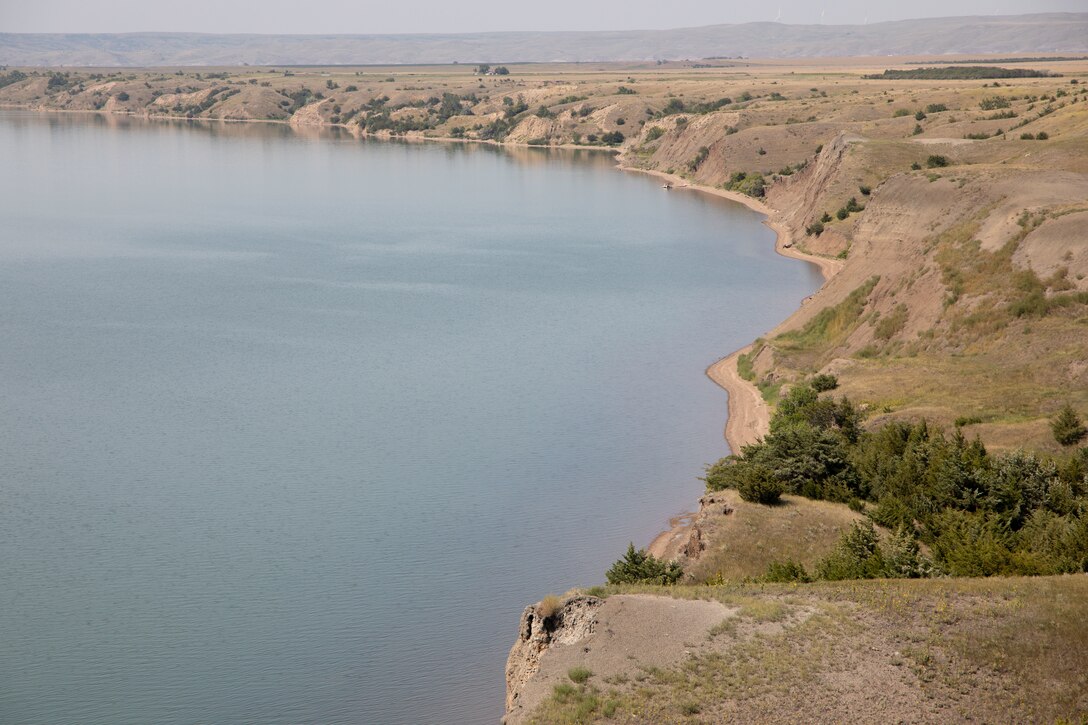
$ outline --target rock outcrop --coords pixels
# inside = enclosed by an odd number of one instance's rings
[[[506,712],[510,712],[517,703],[521,690],[539,669],[541,656],[552,646],[558,644],[572,644],[584,639],[593,633],[597,623],[597,613],[604,602],[601,598],[585,595],[578,595],[564,600],[554,612],[547,612],[543,603],[527,606],[520,619],[518,639],[511,649],[506,666]]]

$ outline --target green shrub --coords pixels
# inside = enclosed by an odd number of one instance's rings
[[[1023,132],[1020,136],[1020,140],[1034,140],[1035,138],[1034,134],[1027,132]]]
[[[770,583],[786,583],[797,582],[804,583],[811,582],[812,578],[801,564],[790,560],[782,562],[773,561],[769,564],[766,572],[759,580]]]
[[[901,527],[883,548],[883,560],[884,570],[881,575],[890,578],[919,578],[931,576],[935,573],[933,565],[927,558],[921,555],[918,541],[905,528]]]
[[[779,503],[783,492],[783,486],[781,482],[775,479],[773,474],[770,470],[760,467],[753,467],[739,483],[737,489],[741,498],[748,502],[766,505],[774,505]]]
[[[877,533],[872,523],[868,521],[853,523],[850,530],[844,533],[834,551],[818,563],[817,572],[819,578],[829,580],[863,579],[876,578],[884,574],[885,566],[884,559],[879,547]]]
[[[1041,131],[1036,134],[1036,140],[1049,140],[1049,136],[1046,132],[1042,131]]]
[[[1088,435],[1088,431],[1070,404],[1066,404],[1052,420],[1050,426],[1055,439],[1061,446],[1072,446],[1083,440]]]
[[[823,392],[832,390],[838,387],[838,380],[836,376],[832,374],[816,374],[811,380],[809,384],[815,392]]]
[[[777,479],[771,469],[760,462],[748,460],[740,457],[732,456],[720,460],[707,468],[705,479],[708,490],[736,489],[743,500],[753,503],[772,505],[779,503],[784,487],[781,481]]]
[[[676,583],[683,574],[681,567],[674,562],[666,562],[653,556],[644,550],[637,550],[631,542],[624,557],[617,561],[613,565],[606,573],[606,578],[609,584],[640,583],[667,585]]]
[[[997,96],[989,97],[982,100],[979,105],[980,109],[984,111],[988,111],[1006,108],[1010,108],[1010,103],[1008,99]]]
[[[649,142],[653,141],[659,138],[665,134],[665,130],[659,126],[653,126],[648,129],[646,136],[646,141]]]
[[[24,73],[18,70],[14,70],[5,74],[0,74],[0,88],[19,82],[29,77]]]
[[[806,227],[806,234],[810,236],[819,236],[824,230],[824,224],[819,221],[815,221]]]
[[[762,174],[756,173],[751,173],[743,172],[735,172],[724,186],[727,190],[736,191],[756,198],[760,198],[764,196],[766,183]]]
[[[931,546],[937,559],[951,576],[987,576],[1015,573],[1011,566],[1013,537],[994,516],[985,513],[948,509],[936,515],[931,522],[934,538]]]
[[[934,154],[936,155],[931,155],[927,158],[926,163],[927,168],[932,168],[947,167],[950,163],[947,157]]]

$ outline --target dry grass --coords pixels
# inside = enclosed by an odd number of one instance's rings
[[[552,697],[538,722],[699,722],[896,721],[1081,722],[1088,711],[1088,575],[1058,577],[993,579],[881,580],[793,585],[727,585],[719,587],[623,588],[622,592],[642,591],[681,597],[716,599],[748,612],[749,622],[732,617],[713,629],[682,664],[666,669],[645,668],[631,677],[616,677],[591,693],[595,703],[591,708],[585,696]]]
[[[843,504],[807,499],[799,496],[785,495],[780,505],[770,506],[744,502],[734,490],[727,490],[714,493],[715,498],[727,502],[733,513],[726,515],[714,513],[700,525],[707,548],[697,561],[685,568],[699,582],[718,579],[736,581],[765,574],[769,564],[774,561],[794,560],[812,571],[819,560],[829,554],[853,522],[864,518]]]
[[[995,450],[1021,447],[1052,452],[1058,451],[1046,421],[1066,400],[1081,411],[1088,411],[1088,389],[1071,384],[1070,371],[1083,364],[1085,326],[1065,317],[1016,323],[991,347],[954,356],[932,354],[856,361],[848,374],[840,376],[840,393],[871,407],[874,424],[890,418],[927,418],[950,429],[958,417],[977,418],[981,423],[967,426],[963,431],[970,436],[979,435]],[[1023,333],[1024,325],[1030,325],[1031,333]]]
[[[537,616],[546,619],[555,615],[561,609],[563,600],[555,594],[549,594],[542,599],[536,606],[536,612]]]

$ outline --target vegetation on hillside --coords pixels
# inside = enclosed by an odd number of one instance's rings
[[[1088,571],[1088,448],[1060,460],[1024,451],[992,456],[978,440],[968,440],[958,429],[950,435],[923,420],[915,423],[891,422],[870,431],[863,430],[860,410],[847,399],[820,395],[809,385],[796,385],[781,400],[766,438],[708,467],[706,477],[708,490],[737,489],[745,500],[773,504],[782,493],[843,502],[866,512],[872,521],[898,533],[890,549],[882,550],[871,528],[857,528],[846,535],[840,551],[814,574],[826,579],[944,574],[963,576],[1070,573]],[[1086,432],[1071,408],[1055,418],[1055,434],[1082,440]],[[921,543],[932,552],[932,564],[917,553]],[[808,579],[810,574],[803,571],[787,578]],[[771,572],[771,579],[782,579],[781,573]]]
[[[1006,68],[991,66],[953,66],[951,67],[932,67],[901,70],[895,69],[886,70],[880,74],[874,74],[863,76],[868,79],[895,80],[962,80],[1053,77],[1055,74],[1045,71],[1017,68]]]

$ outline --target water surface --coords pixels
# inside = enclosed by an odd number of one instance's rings
[[[498,721],[503,704],[503,665],[522,607],[548,593],[596,583],[630,540],[642,545],[699,495],[702,465],[722,455],[725,396],[702,375],[707,364],[773,326],[820,283],[811,266],[774,256],[772,234],[743,207],[693,193],[663,191],[652,179],[613,171],[611,158],[600,154],[369,142],[334,133],[298,134],[282,126],[148,123],[107,117],[0,112],[0,643],[0,721],[26,723],[454,723]]]

